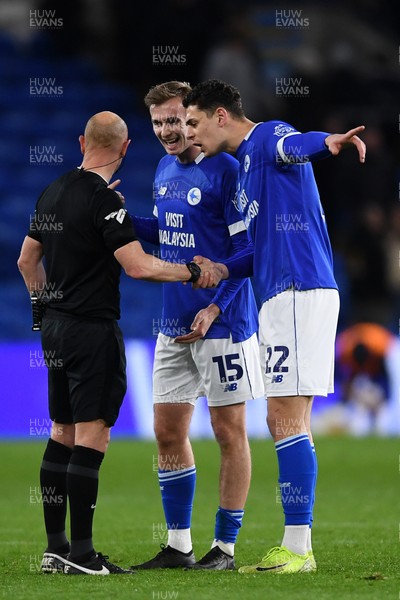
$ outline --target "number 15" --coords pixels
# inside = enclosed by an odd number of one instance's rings
[[[234,354],[229,354],[224,356],[220,355],[212,358],[212,362],[217,363],[218,368],[219,372],[220,381],[224,383],[228,381],[235,381],[239,379],[243,376],[243,369],[240,364],[234,364],[233,361],[239,359],[240,357],[238,353]],[[233,375],[227,375],[227,371],[233,371],[236,373]]]

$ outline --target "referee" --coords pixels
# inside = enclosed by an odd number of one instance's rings
[[[181,264],[167,263],[145,253],[137,239],[130,219],[126,214],[120,194],[113,190],[118,181],[109,186],[109,181],[120,166],[130,143],[126,124],[117,114],[102,111],[90,118],[79,140],[83,158],[82,165],[63,175],[47,187],[39,198],[30,230],[23,243],[18,265],[32,299],[34,319],[39,309],[44,312],[41,329],[43,351],[48,370],[49,413],[53,423],[51,435],[44,453],[40,474],[47,544],[42,563],[42,572],[101,575],[131,573],[108,561],[106,556],[94,550],[92,539],[92,523],[97,500],[99,470],[110,439],[110,428],[116,421],[126,390],[126,368],[123,338],[116,321],[120,318],[119,282],[121,266],[130,277],[158,281],[190,281],[201,287],[214,286],[219,282],[218,272],[210,270],[202,273],[195,263]],[[69,500],[71,533],[69,542],[65,530],[67,499]]]

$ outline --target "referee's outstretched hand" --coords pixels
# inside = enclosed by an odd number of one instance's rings
[[[350,130],[344,134],[331,134],[325,139],[325,143],[332,155],[336,156],[345,148],[353,145],[357,148],[360,162],[364,164],[366,155],[366,144],[359,138],[357,134],[362,132],[366,127],[362,125]]]

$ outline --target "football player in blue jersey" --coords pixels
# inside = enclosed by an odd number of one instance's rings
[[[168,534],[168,542],[154,558],[132,568],[139,569],[186,567],[197,569],[230,570],[234,568],[234,547],[241,524],[250,481],[251,462],[245,422],[245,401],[264,396],[257,337],[257,308],[249,278],[238,278],[224,282],[216,289],[195,289],[187,285],[163,285],[163,312],[156,346],[153,377],[154,407],[154,427],[158,445],[159,481]],[[144,99],[149,109],[154,132],[166,151],[157,168],[154,184],[154,218],[133,217],[136,233],[143,239],[160,245],[160,256],[175,262],[189,262],[197,254],[206,253],[219,261],[227,259],[247,246],[247,234],[237,205],[234,201],[238,161],[225,153],[209,160],[186,137],[186,112],[182,105],[182,97],[191,90],[189,84],[173,81],[152,87]],[[193,551],[190,528],[196,477],[195,462],[189,436],[190,423],[197,397],[206,395],[208,400],[212,426],[221,450],[220,495],[211,550],[196,563]],[[197,325],[191,328],[195,316]]]
[[[245,117],[238,89],[217,79],[198,84],[182,101],[187,110],[188,137],[209,158],[225,151],[236,156],[240,163],[236,199],[249,235],[249,247],[220,266],[223,278],[254,275],[256,289],[262,305],[259,316],[259,335],[266,396],[268,401],[267,423],[275,444],[278,459],[280,495],[285,517],[285,527],[281,545],[271,549],[258,564],[239,568],[240,573],[288,573],[314,571],[316,566],[311,544],[311,530],[317,472],[317,464],[310,423],[313,395],[326,395],[333,391],[334,345],[339,308],[339,294],[333,272],[332,253],[324,215],[310,161],[335,155],[348,146],[357,148],[361,163],[365,162],[365,145],[357,135],[365,128],[361,126],[342,134],[317,132],[301,133],[287,123],[276,121],[256,123]],[[197,257],[196,262],[205,265],[207,260]]]

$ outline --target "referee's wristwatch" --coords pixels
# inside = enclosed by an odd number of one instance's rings
[[[192,261],[186,263],[186,266],[191,274],[191,276],[188,282],[195,283],[200,278],[201,274],[201,269],[199,265]]]

